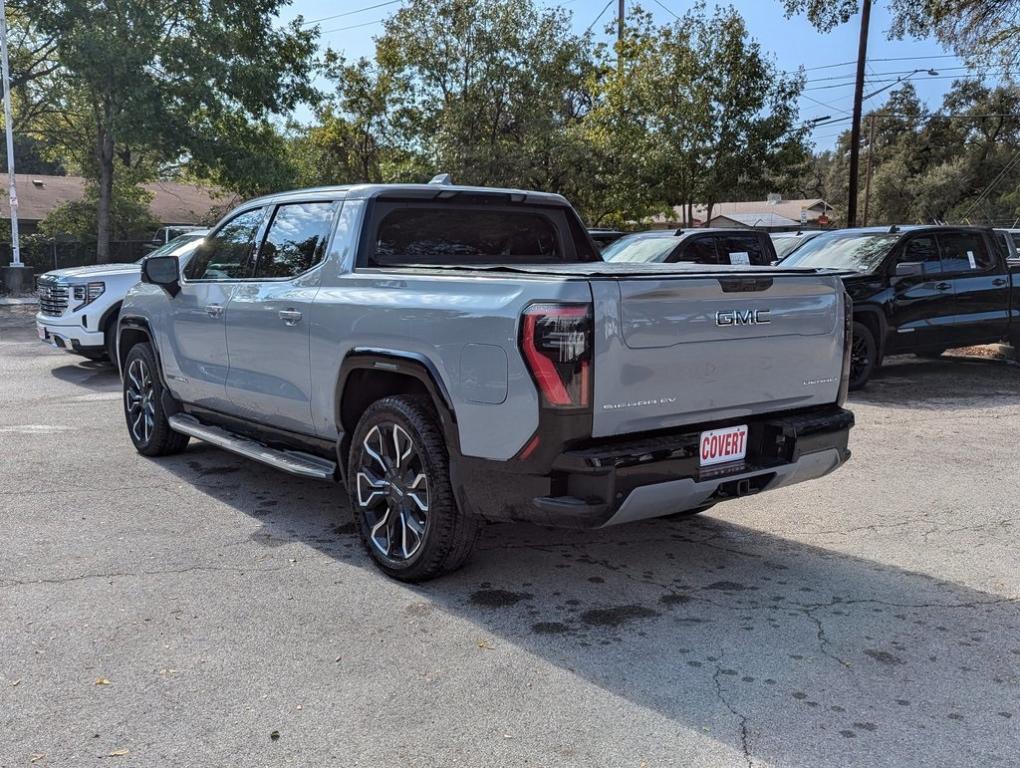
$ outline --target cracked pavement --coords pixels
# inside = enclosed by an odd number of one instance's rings
[[[589,533],[504,525],[487,527],[473,561],[454,576],[416,588],[389,581],[371,567],[354,534],[347,505],[333,485],[292,478],[194,441],[180,457],[150,461],[132,451],[120,411],[119,383],[113,370],[37,344],[28,311],[0,309],[0,522],[6,532],[0,553],[0,766],[189,766],[238,765],[447,766],[451,765],[664,766],[1012,766],[1020,749],[1020,583],[1015,425],[1020,414],[1020,368],[990,361],[893,359],[851,404],[858,417],[849,465],[824,480],[730,503],[694,519],[660,520]]]

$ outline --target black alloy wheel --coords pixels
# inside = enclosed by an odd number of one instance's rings
[[[450,483],[448,450],[434,409],[428,398],[412,395],[385,397],[372,404],[361,417],[353,437],[348,458],[348,490],[355,523],[364,546],[377,565],[390,576],[405,581],[423,581],[454,570],[466,561],[477,537],[479,519],[458,506]]]

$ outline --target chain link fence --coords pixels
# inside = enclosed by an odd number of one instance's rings
[[[36,235],[30,235],[21,239],[20,246],[21,260],[37,275],[56,269],[98,264],[95,242],[75,241],[47,238]],[[161,243],[150,240],[129,240],[125,241],[110,241],[110,263],[124,263],[138,261]],[[10,242],[0,242],[0,264],[10,264],[12,257],[12,248]]]

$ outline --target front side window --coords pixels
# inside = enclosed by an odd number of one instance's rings
[[[446,206],[424,207],[395,208],[384,215],[378,226],[370,266],[454,265],[517,264],[537,264],[561,262],[565,259],[556,227],[548,216],[541,212],[492,210]]]
[[[336,205],[332,202],[281,204],[276,210],[265,237],[260,247],[254,277],[267,279],[292,277],[307,271],[323,259]]]
[[[992,268],[995,263],[992,255],[986,247],[984,239],[979,233],[973,232],[940,233],[939,240],[942,251],[942,258],[945,271],[951,273],[961,273],[971,271],[982,271]]]
[[[897,263],[921,263],[924,275],[935,275],[943,271],[935,238],[931,236],[911,237],[905,244],[897,259]]]
[[[214,234],[206,237],[187,264],[183,274],[190,280],[219,280],[246,278],[250,267],[250,257],[255,238],[263,218],[263,208],[243,212],[228,221]]]
[[[770,262],[766,257],[759,240],[756,236],[732,235],[719,238],[717,245],[719,252],[720,263],[726,264],[749,265],[766,265]]]

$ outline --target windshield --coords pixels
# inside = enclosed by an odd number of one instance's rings
[[[833,232],[818,236],[803,244],[781,262],[784,267],[805,267],[828,268],[861,272],[870,272],[876,268],[899,239],[900,234],[858,232]]]
[[[663,236],[631,235],[620,239],[606,247],[602,252],[602,256],[605,261],[624,262],[662,262],[676,247],[679,239],[672,236]]]
[[[175,253],[184,246],[193,243],[205,237],[205,232],[191,232],[179,236],[150,252],[140,259],[135,262],[139,264],[146,258],[151,256],[182,255]]]
[[[794,250],[815,237],[815,234],[806,234],[798,236],[794,235],[773,238],[773,243],[778,259],[782,259]]]

